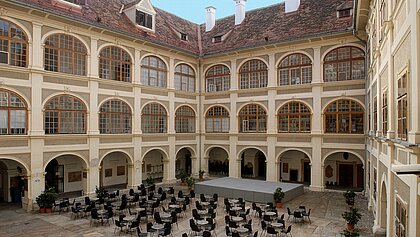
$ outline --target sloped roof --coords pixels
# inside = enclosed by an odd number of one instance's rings
[[[155,7],[156,14],[155,33],[146,32],[138,27],[123,13],[119,13],[122,5],[131,5],[136,3],[140,0],[89,0],[89,4],[82,7],[81,11],[71,11],[54,5],[51,0],[6,0],[62,16],[91,25],[106,29],[166,47],[174,48],[194,55],[206,55],[252,47],[301,39],[305,38],[331,34],[341,31],[345,31],[352,27],[352,17],[338,19],[336,13],[338,8],[352,4],[353,0],[302,0],[298,11],[290,13],[284,13],[284,3],[274,5],[246,12],[246,19],[238,26],[234,25],[234,15],[217,20],[214,28],[209,32],[205,32],[205,24],[198,25]],[[213,37],[229,33],[223,42],[213,44]],[[188,41],[182,41],[177,33],[187,33]]]

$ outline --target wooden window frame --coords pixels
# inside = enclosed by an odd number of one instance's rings
[[[377,132],[379,128],[378,127],[378,98],[376,95],[373,99],[373,119],[374,117],[373,125],[374,131],[376,135],[376,130]]]
[[[205,80],[206,92],[215,92],[226,91],[230,89],[230,69],[226,66],[222,64],[218,64],[211,67],[206,71],[205,78],[206,76]],[[217,90],[217,88],[216,86],[216,90],[212,91],[209,90],[209,80],[220,80],[222,85],[222,90]],[[219,67],[220,67],[224,69],[225,71],[227,68],[228,73],[224,73],[216,74],[216,68]],[[225,90],[225,82],[224,84],[225,79],[228,79],[229,85],[229,89]],[[212,69],[215,72],[211,75],[209,75],[209,71],[210,73]],[[214,82],[213,85],[216,85]]]
[[[195,133],[196,129],[196,120],[195,122],[196,116],[195,111],[190,107],[185,105],[178,108],[175,113],[175,129],[176,133]],[[184,119],[193,120],[194,127],[192,131],[188,128],[185,129],[184,127],[181,128],[177,126],[178,124],[178,122],[176,122],[180,119]],[[180,114],[184,108],[188,108],[193,115],[186,115]],[[189,122],[191,122],[190,120]]]
[[[388,136],[387,135],[388,129],[388,92],[388,88],[384,88],[382,94],[382,132],[384,137]]]
[[[101,121],[102,117],[106,118],[108,121],[107,127],[109,128],[109,131],[101,131],[101,126],[99,126],[100,135],[101,134],[130,134],[132,131],[132,123],[133,121],[132,116],[132,112],[130,107],[128,104],[121,100],[116,99],[112,99],[105,102],[100,106],[99,111],[99,125],[101,125]],[[118,129],[123,132],[117,132],[115,133],[111,131],[113,130],[112,123],[112,115],[119,115],[120,121],[120,125]],[[130,119],[130,123],[128,124],[130,129],[128,131],[124,132],[124,115],[130,115],[128,116]],[[115,112],[111,112],[111,108],[112,104],[113,101],[117,101],[120,105],[120,111]],[[127,106],[128,111],[130,112],[126,112],[122,111],[123,107],[123,106]],[[106,111],[102,111],[102,108],[107,105],[108,103],[108,110]]]
[[[230,121],[230,116],[228,110],[222,106],[213,106],[207,111],[206,116],[205,123],[206,133],[225,133],[229,133],[230,126],[228,126],[228,130],[227,131],[223,131],[223,123],[220,123],[219,131],[217,131],[215,132],[215,127],[214,120],[216,119],[220,119],[221,121],[224,119],[228,118],[229,123]],[[212,123],[212,131],[208,131],[207,128],[208,123],[208,119],[211,119]],[[216,109],[220,109],[221,115],[214,115],[216,110]],[[213,115],[210,115],[211,112],[213,112]],[[227,124],[230,125],[230,123]]]
[[[282,106],[278,111],[277,116],[278,116],[277,121],[278,119],[278,132],[281,133],[309,133],[311,132],[311,128],[312,122],[311,124],[312,115],[308,106],[305,104],[301,102],[297,101],[290,101]],[[291,116],[296,117],[297,115],[298,119],[298,125],[299,129],[296,131],[291,131],[290,126],[291,128],[291,122],[290,124]],[[302,130],[301,124],[302,122],[302,117],[305,116],[309,116],[309,130]],[[282,117],[287,117],[287,121],[288,129],[287,131],[281,130],[280,122]],[[294,113],[290,112],[290,106],[294,103],[298,104],[299,110],[298,108],[299,112],[298,113]],[[288,113],[281,113],[282,109],[287,106]],[[302,111],[305,107],[308,111],[303,113]]]
[[[22,28],[10,21],[0,18],[0,22],[4,22],[8,24],[8,32],[7,36],[1,35],[0,36],[0,41],[5,40],[7,41],[7,56],[8,60],[7,65],[21,67],[28,67],[29,48],[29,44],[28,37],[26,33]],[[17,58],[21,58],[24,57],[24,60],[15,60],[15,62],[21,62],[19,63],[12,64],[12,46],[11,48],[12,43],[17,43],[22,45],[22,51],[24,51],[23,55],[19,53]],[[12,28],[19,29],[24,39],[22,39],[12,37]]]
[[[57,33],[51,35],[47,37],[45,41],[44,52],[44,68],[46,71],[50,71],[64,73],[73,75],[86,76],[87,74],[87,49],[85,44],[80,40],[76,37],[71,35],[61,33]],[[70,53],[71,57],[71,65],[72,71],[71,73],[65,72],[61,70],[61,62],[62,64],[61,55],[65,52]],[[62,36],[71,37],[72,41],[71,49],[63,48],[62,49],[61,44]],[[57,57],[57,65],[52,65],[51,64],[47,65],[49,61],[49,55]],[[80,56],[84,58],[84,65],[82,68],[78,68],[79,65],[75,62],[78,60],[76,56]],[[46,43],[55,36],[57,36],[57,42],[58,47],[53,46]],[[76,44],[78,43],[84,47],[84,52],[80,51],[76,51]],[[52,54],[51,53],[47,55],[47,49],[51,52],[56,51],[56,55]],[[57,66],[57,70],[50,70],[51,68],[55,68]],[[83,73],[76,73],[81,72]]]
[[[154,29],[154,19],[153,15],[144,11],[136,9],[135,20],[137,25],[138,25],[147,29],[152,30]],[[144,14],[144,23],[140,22],[140,14]]]
[[[302,53],[293,53],[295,54],[290,54],[283,58],[278,65],[278,86],[294,85],[305,84],[310,84],[312,81],[313,75],[312,64],[312,60],[306,55]],[[292,83],[291,72],[293,70],[299,70],[301,76],[300,77],[300,83]],[[312,69],[311,70],[311,77],[309,82],[307,82],[303,83],[302,74],[303,76],[303,69],[307,69],[308,68]],[[284,70],[288,70],[288,84],[282,85],[281,82],[281,71],[283,71]],[[291,56],[299,56],[300,58],[300,63],[295,65],[291,65],[290,60]],[[309,59],[310,63],[306,64],[302,63],[304,57],[308,59]],[[289,60],[288,66],[284,66],[282,65],[285,60]]]
[[[344,46],[342,47],[336,48],[330,51],[325,55],[323,63],[323,72],[324,82],[334,82],[341,81],[358,80],[365,79],[366,77],[366,63],[365,61],[366,57],[366,53],[361,49],[357,47],[353,46]],[[363,61],[363,69],[364,73],[363,78],[359,79],[353,79],[353,62],[359,61]],[[340,80],[339,77],[339,63],[349,62],[350,63],[349,68],[349,78],[351,79],[344,80]],[[326,72],[326,65],[329,64],[334,64],[336,67],[336,76],[335,80],[331,80],[327,81],[326,78],[327,73]],[[349,48],[350,50],[350,57],[347,59],[339,59],[338,55],[339,49]],[[359,57],[353,58],[353,49],[355,49],[359,50],[363,53],[363,57]],[[336,59],[334,60],[327,61],[327,57],[334,52],[336,52]]]
[[[238,125],[240,129],[239,130],[240,133],[266,133],[267,131],[267,116],[268,118],[267,112],[261,105],[253,103],[254,104],[248,104],[243,107],[239,112],[238,115]],[[243,124],[246,120],[248,123],[248,128],[249,126],[249,122],[250,118],[255,118],[256,128],[254,132],[254,130],[250,131],[249,129],[245,131],[241,123]],[[260,117],[264,117],[262,118],[265,119],[265,128],[261,130],[259,124],[260,126]],[[257,106],[255,107],[256,111],[256,114],[248,113],[251,108],[251,106]],[[262,114],[260,114],[260,110],[261,111],[265,112]]]
[[[108,80],[112,80],[126,82],[131,82],[132,80],[132,60],[128,52],[121,48],[116,46],[109,46],[102,48],[99,54],[99,77],[102,79]],[[104,60],[108,65],[109,63],[109,68],[107,68],[109,71],[110,78],[104,78],[101,71],[102,60]],[[118,66],[119,72],[116,79],[112,79],[112,73],[115,72],[115,67],[114,69],[112,68],[113,62],[119,63],[120,64],[119,68]],[[120,52],[119,53],[120,60],[113,59],[112,56],[112,49],[116,49]],[[129,67],[129,76],[127,81],[123,76],[124,69],[123,65],[125,65]],[[109,48],[110,52],[110,53],[109,57],[105,57],[102,53]],[[124,53],[128,55],[126,55],[129,60],[128,62],[123,60]]]
[[[148,56],[144,58],[143,58],[141,62],[141,70],[145,69],[148,73],[147,80],[147,84],[145,85],[162,88],[166,88],[168,83],[167,82],[167,66],[163,60],[158,57],[154,56]],[[150,78],[151,71],[156,71],[157,77],[156,79],[158,83],[158,86],[151,85],[150,80],[151,76]],[[150,60],[151,58],[155,58],[158,62],[158,64],[161,63],[165,66],[165,69],[157,67],[154,67],[150,66]],[[160,85],[160,75],[162,72],[165,76],[165,81],[164,85]],[[142,64],[146,61],[144,60],[147,60],[147,66],[146,64]],[[142,79],[141,77],[142,83],[144,78],[142,77]],[[141,76],[143,76],[143,73],[141,73]]]
[[[190,65],[182,63],[182,64],[177,65],[175,68],[175,72],[174,73],[176,79],[176,76],[179,76],[179,82],[180,88],[177,88],[178,90],[186,92],[194,93],[196,90],[196,75],[194,70]],[[187,67],[189,71],[193,72],[195,74],[187,74],[182,72],[182,67]],[[188,83],[186,86],[186,88],[183,88],[182,83],[182,82],[184,78],[188,78]],[[194,91],[190,91],[190,79],[192,79],[194,83]],[[178,70],[179,67],[180,69],[180,71],[176,71]]]
[[[46,106],[44,110],[44,130],[46,134],[52,134],[50,135],[59,134],[86,134],[87,128],[87,108],[84,102],[80,99],[74,96],[70,95],[59,95],[51,98],[47,101]],[[59,114],[57,115],[58,121],[57,132],[53,133],[47,133],[47,130],[51,130],[46,128],[46,121],[47,113],[49,113],[50,112]],[[60,130],[62,130],[61,125],[61,114],[65,112],[68,113],[69,111],[72,115],[72,132],[67,132],[65,133]],[[82,104],[84,108],[82,109],[68,109],[60,108],[61,102],[60,104],[60,99],[63,97],[67,97],[72,98],[73,103],[74,105],[74,101],[77,101]],[[74,132],[75,124],[75,113],[84,113],[84,127],[82,132]],[[47,107],[50,101],[55,99],[58,99],[58,108],[51,109]]]
[[[410,84],[408,66],[407,66],[398,74],[396,90],[397,88],[397,138],[401,140],[406,141],[408,140],[409,120],[410,107],[409,94],[409,82]],[[402,80],[405,76],[406,79],[405,86],[405,93],[400,94],[400,84]],[[405,117],[400,114],[401,113],[400,109],[402,103],[403,107],[405,101],[406,107],[405,109],[406,113]],[[404,107],[402,108],[404,111]],[[404,127],[404,123],[405,121],[405,125]]]
[[[338,99],[327,105],[324,111],[324,132],[327,134],[363,134],[364,132],[364,114],[365,112],[362,105],[359,103],[351,99]],[[361,131],[359,132],[353,132],[351,131],[353,119],[354,114],[355,115],[362,115],[362,119],[363,127]],[[339,133],[340,129],[339,115],[349,115],[348,131],[346,132],[340,132]],[[327,116],[329,115],[335,115],[335,132],[328,132],[327,129]],[[341,112],[339,110],[339,102],[342,101],[346,101],[346,100],[350,102],[349,105],[349,111],[345,111]],[[360,111],[352,111],[352,104],[354,103],[358,104],[363,111],[359,112]],[[327,112],[328,110],[335,102],[336,106],[336,110],[333,112]]]
[[[161,104],[157,103],[150,103],[145,106],[142,111],[142,132],[145,133],[158,133],[162,134],[163,133],[167,133],[168,116],[167,113],[166,109]],[[159,123],[157,124],[149,124],[152,128],[147,129],[143,126],[145,126],[144,118],[149,116],[150,121],[156,121]],[[162,111],[165,113],[151,113],[153,112],[148,113],[144,113],[145,109],[149,109],[149,111],[153,111],[152,110],[151,108],[146,108],[148,107],[155,106],[153,105],[158,105],[158,110],[162,112]],[[163,130],[160,130],[160,122],[159,122],[163,117],[165,121],[164,125]],[[157,118],[155,119],[150,119],[152,118]]]
[[[6,106],[1,106],[0,104],[0,110],[6,110],[7,112],[7,133],[5,134],[0,134],[0,136],[9,135],[27,135],[28,131],[28,106],[25,100],[21,96],[14,92],[9,90],[3,89],[0,88],[0,92],[4,92],[8,93],[8,105]],[[15,111],[13,110],[25,111],[25,132],[23,133],[11,133],[11,111]],[[11,95],[15,96],[15,97],[19,98],[24,105],[26,107],[11,107]]]
[[[266,88],[268,85],[268,68],[267,64],[263,61],[259,59],[251,59],[242,64],[241,68],[239,69],[238,78],[239,88],[242,89]],[[250,70],[244,71],[244,66],[248,66],[249,69],[252,62],[254,62],[258,63],[258,67],[261,67],[261,65],[264,65],[264,68],[255,70]],[[253,73],[257,73],[258,86],[256,87],[251,87],[251,78]],[[244,75],[247,75],[246,87],[243,87],[241,82]],[[265,80],[265,85],[263,82],[263,87],[261,84],[263,80]]]

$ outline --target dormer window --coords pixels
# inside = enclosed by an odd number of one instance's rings
[[[153,29],[153,17],[152,15],[139,10],[136,10],[136,23],[141,26],[145,27],[151,30]]]
[[[187,34],[183,33],[182,32],[180,37],[182,41],[187,41]]]
[[[213,39],[213,43],[218,43],[222,42],[222,35],[218,35],[220,36],[215,36]]]
[[[86,0],[64,0],[64,1],[78,5],[86,5]]]
[[[339,10],[338,13],[338,18],[342,18],[349,17],[352,15],[352,9],[346,9],[342,10]]]

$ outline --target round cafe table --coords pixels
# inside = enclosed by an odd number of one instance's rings
[[[248,229],[243,227],[238,227],[240,228],[236,228],[236,231],[240,234],[244,234],[248,232],[249,230]]]
[[[123,220],[129,222],[133,222],[136,218],[136,216],[134,215],[130,216],[127,216],[123,218]]]
[[[237,211],[242,210],[242,208],[237,206],[233,207],[231,207],[230,210]]]
[[[274,222],[270,224],[272,225],[271,226],[274,228],[284,228],[284,225],[281,223]]]
[[[237,199],[229,199],[229,201],[231,204],[235,204],[239,202],[239,200]]]
[[[196,223],[198,226],[203,226],[208,224],[208,221],[204,220],[197,220]]]
[[[172,204],[168,206],[170,207],[168,208],[173,209],[181,207],[177,204]]]
[[[166,219],[171,217],[171,214],[167,213],[160,213],[160,217],[163,219]]]
[[[232,217],[232,219],[231,217],[232,221],[236,222],[240,222],[243,221],[243,218],[241,217]]]

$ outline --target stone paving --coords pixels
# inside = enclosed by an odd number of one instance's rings
[[[74,220],[70,219],[70,213],[54,213],[50,214],[28,213],[23,210],[18,206],[9,204],[0,206],[0,237],[28,236],[64,236],[68,237],[79,236],[89,237],[118,236],[118,231],[114,235],[114,224],[96,227],[89,226],[89,219],[78,219]],[[293,223],[292,218],[285,225],[292,225],[292,235],[295,237],[318,236],[332,237],[341,236],[340,232],[345,228],[346,224],[340,215],[348,208],[341,193],[337,192],[313,192],[306,190],[304,195],[289,202],[283,204],[283,208],[279,209],[279,215],[286,213],[287,220],[287,207],[293,210],[300,205],[304,205],[308,208],[312,209],[311,217],[312,223],[306,222],[302,224]],[[361,236],[373,236],[372,232],[373,218],[371,212],[367,210],[367,200],[362,196],[357,196],[355,207],[360,209],[363,214],[362,219],[356,227],[361,230]],[[191,210],[187,210],[187,217],[179,218],[179,231],[174,225],[173,232],[173,236],[177,237],[189,232],[189,223],[188,221],[191,217]],[[218,237],[225,237],[224,211],[220,206],[217,211],[216,224],[216,232]],[[253,231],[258,230],[261,234],[261,227],[257,217],[253,217]],[[121,233],[121,236],[129,236],[131,234]],[[145,229],[145,224],[142,220],[142,229]],[[222,200],[218,202],[222,205]],[[252,205],[247,202],[247,206]]]

